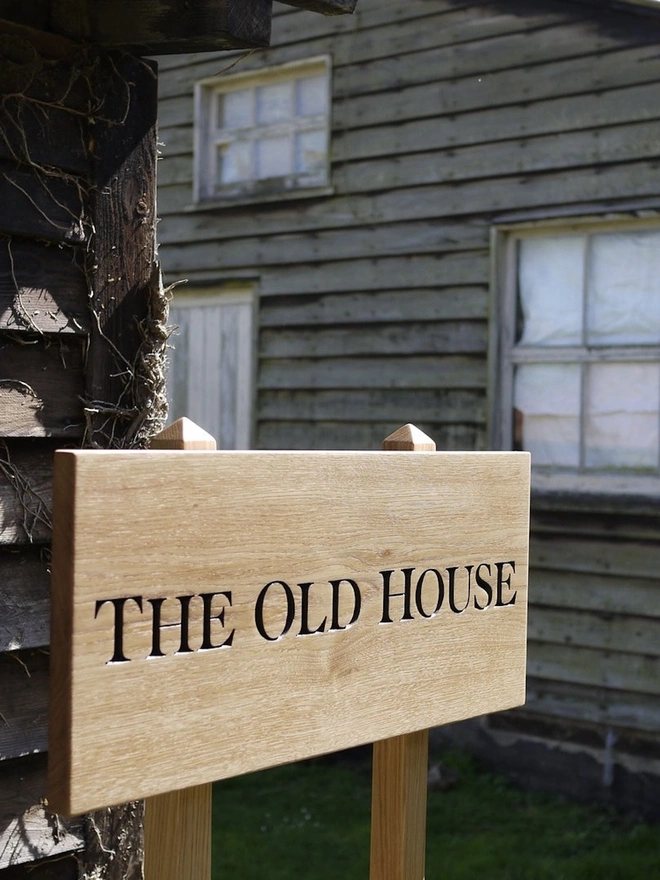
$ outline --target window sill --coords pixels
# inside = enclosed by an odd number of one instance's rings
[[[285,201],[297,201],[317,198],[334,195],[334,186],[323,186],[279,191],[261,194],[253,193],[228,197],[220,196],[201,200],[185,207],[184,211],[188,213],[211,211],[223,211],[263,204],[275,204]]]
[[[652,475],[644,476],[577,475],[567,474],[544,474],[532,473],[532,506],[534,510],[586,512],[619,514],[660,515],[660,478]]]

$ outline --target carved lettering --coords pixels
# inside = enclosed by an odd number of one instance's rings
[[[227,600],[227,605],[232,606],[232,595],[231,591],[223,591],[219,592],[200,593],[203,603],[203,635],[200,650],[210,650],[218,648],[229,647],[233,644],[235,632],[234,628],[222,643],[216,645],[212,641],[212,621],[217,621],[223,629],[225,625],[225,613],[226,609],[224,605],[218,613],[212,614],[212,604],[215,597],[220,596]]]
[[[277,580],[270,582],[263,587],[258,596],[255,607],[255,624],[260,635],[265,639],[269,641],[277,641],[287,634],[291,628],[295,617],[295,599],[292,590],[286,582]],[[283,589],[286,601],[286,614],[284,623],[280,631],[277,635],[270,634],[266,631],[264,619],[264,605],[270,589],[279,586]]]
[[[329,582],[332,588],[332,623],[329,631],[335,631],[344,630],[356,623],[360,615],[362,602],[360,589],[357,583],[351,579],[341,578],[343,579],[334,580]],[[340,604],[340,590],[343,583],[349,585],[353,592],[353,606],[350,619],[343,625],[339,624]]]
[[[446,612],[461,616],[472,607],[478,611],[515,605],[519,591],[511,585],[517,564],[512,560],[440,567],[429,567],[417,575],[414,566],[379,571],[382,584],[382,599],[379,624],[434,619],[446,607]],[[179,645],[174,654],[189,654],[232,647],[237,633],[236,628],[228,628],[227,619],[232,607],[232,591],[217,590],[197,594],[145,599],[141,596],[111,598],[95,601],[95,620],[105,604],[113,606],[113,650],[108,663],[124,663],[132,661],[125,651],[125,630],[130,616],[126,610],[133,602],[142,616],[144,601],[151,609],[151,648],[148,659],[166,656],[162,641],[163,632],[172,628],[179,629]],[[257,633],[267,642],[278,642],[293,631],[294,637],[326,634],[345,631],[360,620],[363,605],[361,588],[354,578],[338,578],[326,582],[326,587],[314,580],[297,583],[299,594],[284,580],[272,580],[260,589],[254,604],[254,625]],[[200,605],[194,599],[201,599],[201,645],[191,645],[191,621],[193,614],[200,615]],[[174,623],[163,623],[164,605],[170,602],[178,601],[179,619]],[[320,603],[323,596],[330,607],[322,609]]]
[[[441,609],[444,599],[445,588],[443,579],[440,573],[437,569],[427,569],[422,573],[418,579],[415,592],[415,605],[418,612],[421,616],[428,619],[434,617]],[[428,613],[423,606],[423,588],[425,579],[428,574],[434,575],[437,582],[437,597],[434,609]]]
[[[465,602],[462,608],[457,607],[456,600],[456,579],[455,577],[458,567],[448,567],[447,569],[449,576],[448,595],[449,593],[449,604],[452,611],[457,614],[463,613],[469,605],[471,593],[471,574],[473,566],[468,564],[465,568],[467,575],[467,588]]]
[[[497,595],[496,606],[502,607],[516,604],[517,591],[515,591],[509,601],[505,602],[502,595],[503,587],[506,586],[511,590],[511,574],[515,572],[515,561],[510,561],[506,562],[499,562],[495,563],[497,574],[496,589]],[[503,572],[505,566],[509,566],[512,570],[505,579]]]
[[[149,657],[161,657],[166,655],[161,649],[160,634],[161,636],[161,609],[163,604],[167,598],[156,598],[147,600],[152,607],[152,648]]]
[[[413,616],[411,612],[411,592],[412,574],[415,568],[405,568],[400,570],[404,576],[404,590],[400,593],[391,593],[391,580],[394,570],[387,570],[379,572],[383,580],[383,601],[381,623],[392,623],[393,621],[390,615],[390,598],[403,597],[403,613],[400,620],[412,620]]]
[[[111,603],[114,607],[114,651],[109,663],[129,662],[130,659],[124,655],[123,645],[124,625],[124,608],[127,602],[135,602],[142,614],[142,596],[134,596],[111,599],[97,600],[95,607],[95,618],[97,617],[100,609],[107,603]]]
[[[477,595],[474,596],[474,606],[479,610],[484,610],[489,607],[493,597],[493,588],[489,581],[486,580],[481,573],[482,569],[487,570],[489,577],[491,574],[491,566],[486,563],[481,563],[476,569],[475,574],[476,586],[483,590],[487,597],[486,603],[482,605],[477,600]]]

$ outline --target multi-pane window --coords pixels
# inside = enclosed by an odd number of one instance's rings
[[[197,295],[183,294],[175,297],[170,309],[170,323],[176,327],[170,339],[171,350],[169,359],[168,386],[169,416],[171,420],[186,416],[212,435],[220,449],[245,449],[250,447],[253,385],[253,358],[254,296],[251,290],[210,291]]]
[[[292,64],[256,73],[242,73],[200,83],[197,90],[196,151],[196,200],[260,196],[327,186],[329,179],[330,66],[327,57],[307,62]]]
[[[660,474],[660,227],[629,226],[624,228],[578,228],[564,232],[513,232],[508,235],[504,283],[506,290],[499,319],[509,326],[501,334],[502,445],[531,451],[533,466],[539,471],[590,474]]]

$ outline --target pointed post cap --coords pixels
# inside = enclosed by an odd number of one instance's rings
[[[216,450],[216,441],[212,436],[185,416],[177,420],[154,436],[150,443],[150,449],[207,450]]]
[[[382,449],[392,451],[436,451],[436,445],[434,441],[414,425],[408,423],[395,431],[382,442]]]

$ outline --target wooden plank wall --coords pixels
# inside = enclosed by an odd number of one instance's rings
[[[3,210],[0,215],[0,872],[13,878],[39,876],[69,880],[84,870],[108,880],[134,880],[141,875],[141,819],[136,806],[67,821],[48,812],[46,790],[51,502],[52,457],[56,447],[118,443],[132,425],[125,412],[149,425],[151,414],[140,409],[140,393],[116,391],[102,373],[118,375],[136,357],[138,344],[133,327],[146,319],[154,267],[155,74],[150,64],[120,53],[101,53],[0,20],[0,188]],[[153,354],[149,332],[140,333],[144,355]],[[118,249],[125,263],[120,271],[111,272]],[[125,174],[126,155],[131,156],[130,179]],[[130,296],[130,314],[125,314],[125,296]]]
[[[160,87],[160,135],[163,157],[159,167],[160,251],[169,282],[185,278],[192,284],[256,276],[260,295],[256,443],[261,448],[376,448],[381,437],[402,422],[415,421],[445,449],[478,449],[486,447],[489,230],[496,221],[660,209],[657,144],[660,103],[658,26],[635,15],[559,0],[470,2],[452,0],[362,0],[354,17],[329,20],[282,10],[274,20],[272,50],[238,59],[232,70],[248,70],[328,52],[333,58],[332,197],[222,210],[193,210],[192,205],[193,83],[227,68],[227,58],[182,56],[163,60]],[[550,513],[534,509],[531,588],[530,697],[525,717],[587,726],[603,751],[607,730],[616,730],[621,744],[631,735],[649,756],[659,743],[660,625],[656,518],[627,516],[624,510],[598,517],[568,510]]]
[[[0,127],[0,187],[3,207],[0,226],[0,869],[48,857],[62,858],[61,876],[68,876],[76,862],[66,856],[83,848],[82,823],[55,821],[44,806],[47,739],[46,709],[48,680],[50,491],[52,454],[57,445],[81,444],[84,427],[82,364],[89,325],[84,260],[90,234],[86,193],[90,162],[84,148],[83,113],[89,102],[89,90],[80,73],[73,73],[65,45],[52,40],[48,51],[34,45],[20,33],[0,34],[2,104]]]

